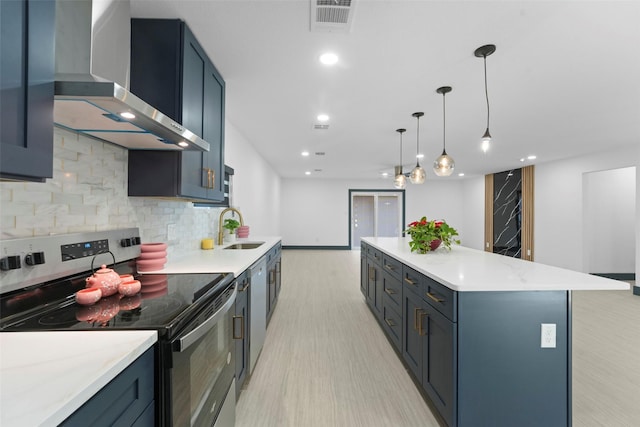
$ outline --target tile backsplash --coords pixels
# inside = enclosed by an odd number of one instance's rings
[[[121,147],[56,127],[54,131],[54,166],[53,177],[44,183],[0,182],[0,239],[6,239],[134,227],[139,227],[143,242],[161,241],[169,243],[168,254],[178,251],[198,249],[202,238],[216,236],[220,208],[197,208],[190,202],[127,196],[127,169],[128,151]],[[171,223],[175,225],[175,234],[168,237],[168,227]]]

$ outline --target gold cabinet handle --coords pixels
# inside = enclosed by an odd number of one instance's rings
[[[423,328],[423,320],[425,316],[429,316],[427,315],[429,314],[422,310],[420,310],[418,325],[418,335],[420,336],[424,336],[425,334]]]
[[[215,174],[215,170],[211,170],[210,168],[211,176],[211,184],[209,188],[214,189],[215,189],[215,178],[216,178]]]
[[[436,302],[440,303],[444,302],[444,299],[441,299],[437,297],[433,294],[429,292],[427,292],[426,295],[432,300]]]
[[[385,287],[384,292],[391,296],[397,293],[391,289],[386,288]]]
[[[416,282],[415,282],[410,279],[406,277],[405,276],[404,281],[407,283],[414,286],[416,285]]]
[[[250,282],[251,281],[247,280],[242,288],[239,289],[239,292],[243,292],[250,286]]]
[[[369,281],[375,281],[376,279],[376,269],[372,267],[369,267]]]
[[[418,331],[418,312],[422,310],[418,307],[419,308],[414,308],[414,330]]]
[[[244,328],[245,330],[244,316],[233,316],[233,339],[238,339],[240,340],[244,339]],[[236,336],[235,331],[236,333],[235,322],[236,319],[240,319],[240,328],[241,326],[240,336]]]
[[[384,318],[386,319],[384,319],[387,324],[389,327],[393,327],[396,326],[394,322],[390,319]]]
[[[395,271],[396,270],[395,266],[387,264],[385,264],[384,267],[391,271]]]

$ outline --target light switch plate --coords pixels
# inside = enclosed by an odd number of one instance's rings
[[[541,323],[541,348],[556,348],[556,324]]]

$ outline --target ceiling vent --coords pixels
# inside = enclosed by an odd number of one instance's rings
[[[318,130],[327,130],[329,129],[329,125],[327,124],[314,124],[313,129]]]
[[[318,156],[323,156],[327,153],[323,152],[315,152],[315,155]]]
[[[350,32],[352,24],[355,0],[311,0],[311,9],[310,30],[321,32]]]

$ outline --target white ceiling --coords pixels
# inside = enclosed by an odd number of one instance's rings
[[[640,1],[455,1],[355,0],[351,32],[310,32],[310,0],[196,0],[130,0],[133,17],[180,18],[186,21],[225,79],[227,86],[226,113],[229,120],[253,145],[282,177],[304,177],[304,171],[321,169],[309,178],[374,179],[400,162],[398,128],[405,128],[403,158],[406,173],[416,162],[416,119],[410,115],[420,110],[426,114],[420,121],[420,146],[428,179],[457,179],[458,171],[471,177],[521,166],[520,158],[535,153],[538,163],[640,143]],[[457,162],[453,177],[439,178],[431,172],[432,162],[442,152],[442,98],[435,89],[446,84],[454,88],[446,97],[447,123],[447,151]],[[480,151],[480,139],[486,127],[483,62],[473,54],[478,46],[495,43],[497,51],[486,59],[493,145],[486,155]],[[339,55],[340,63],[330,69],[319,64],[318,56],[329,50]],[[312,130],[319,112],[331,115],[329,130]],[[307,159],[299,154],[305,149],[313,154]],[[316,151],[327,152],[323,157],[313,156]]]

